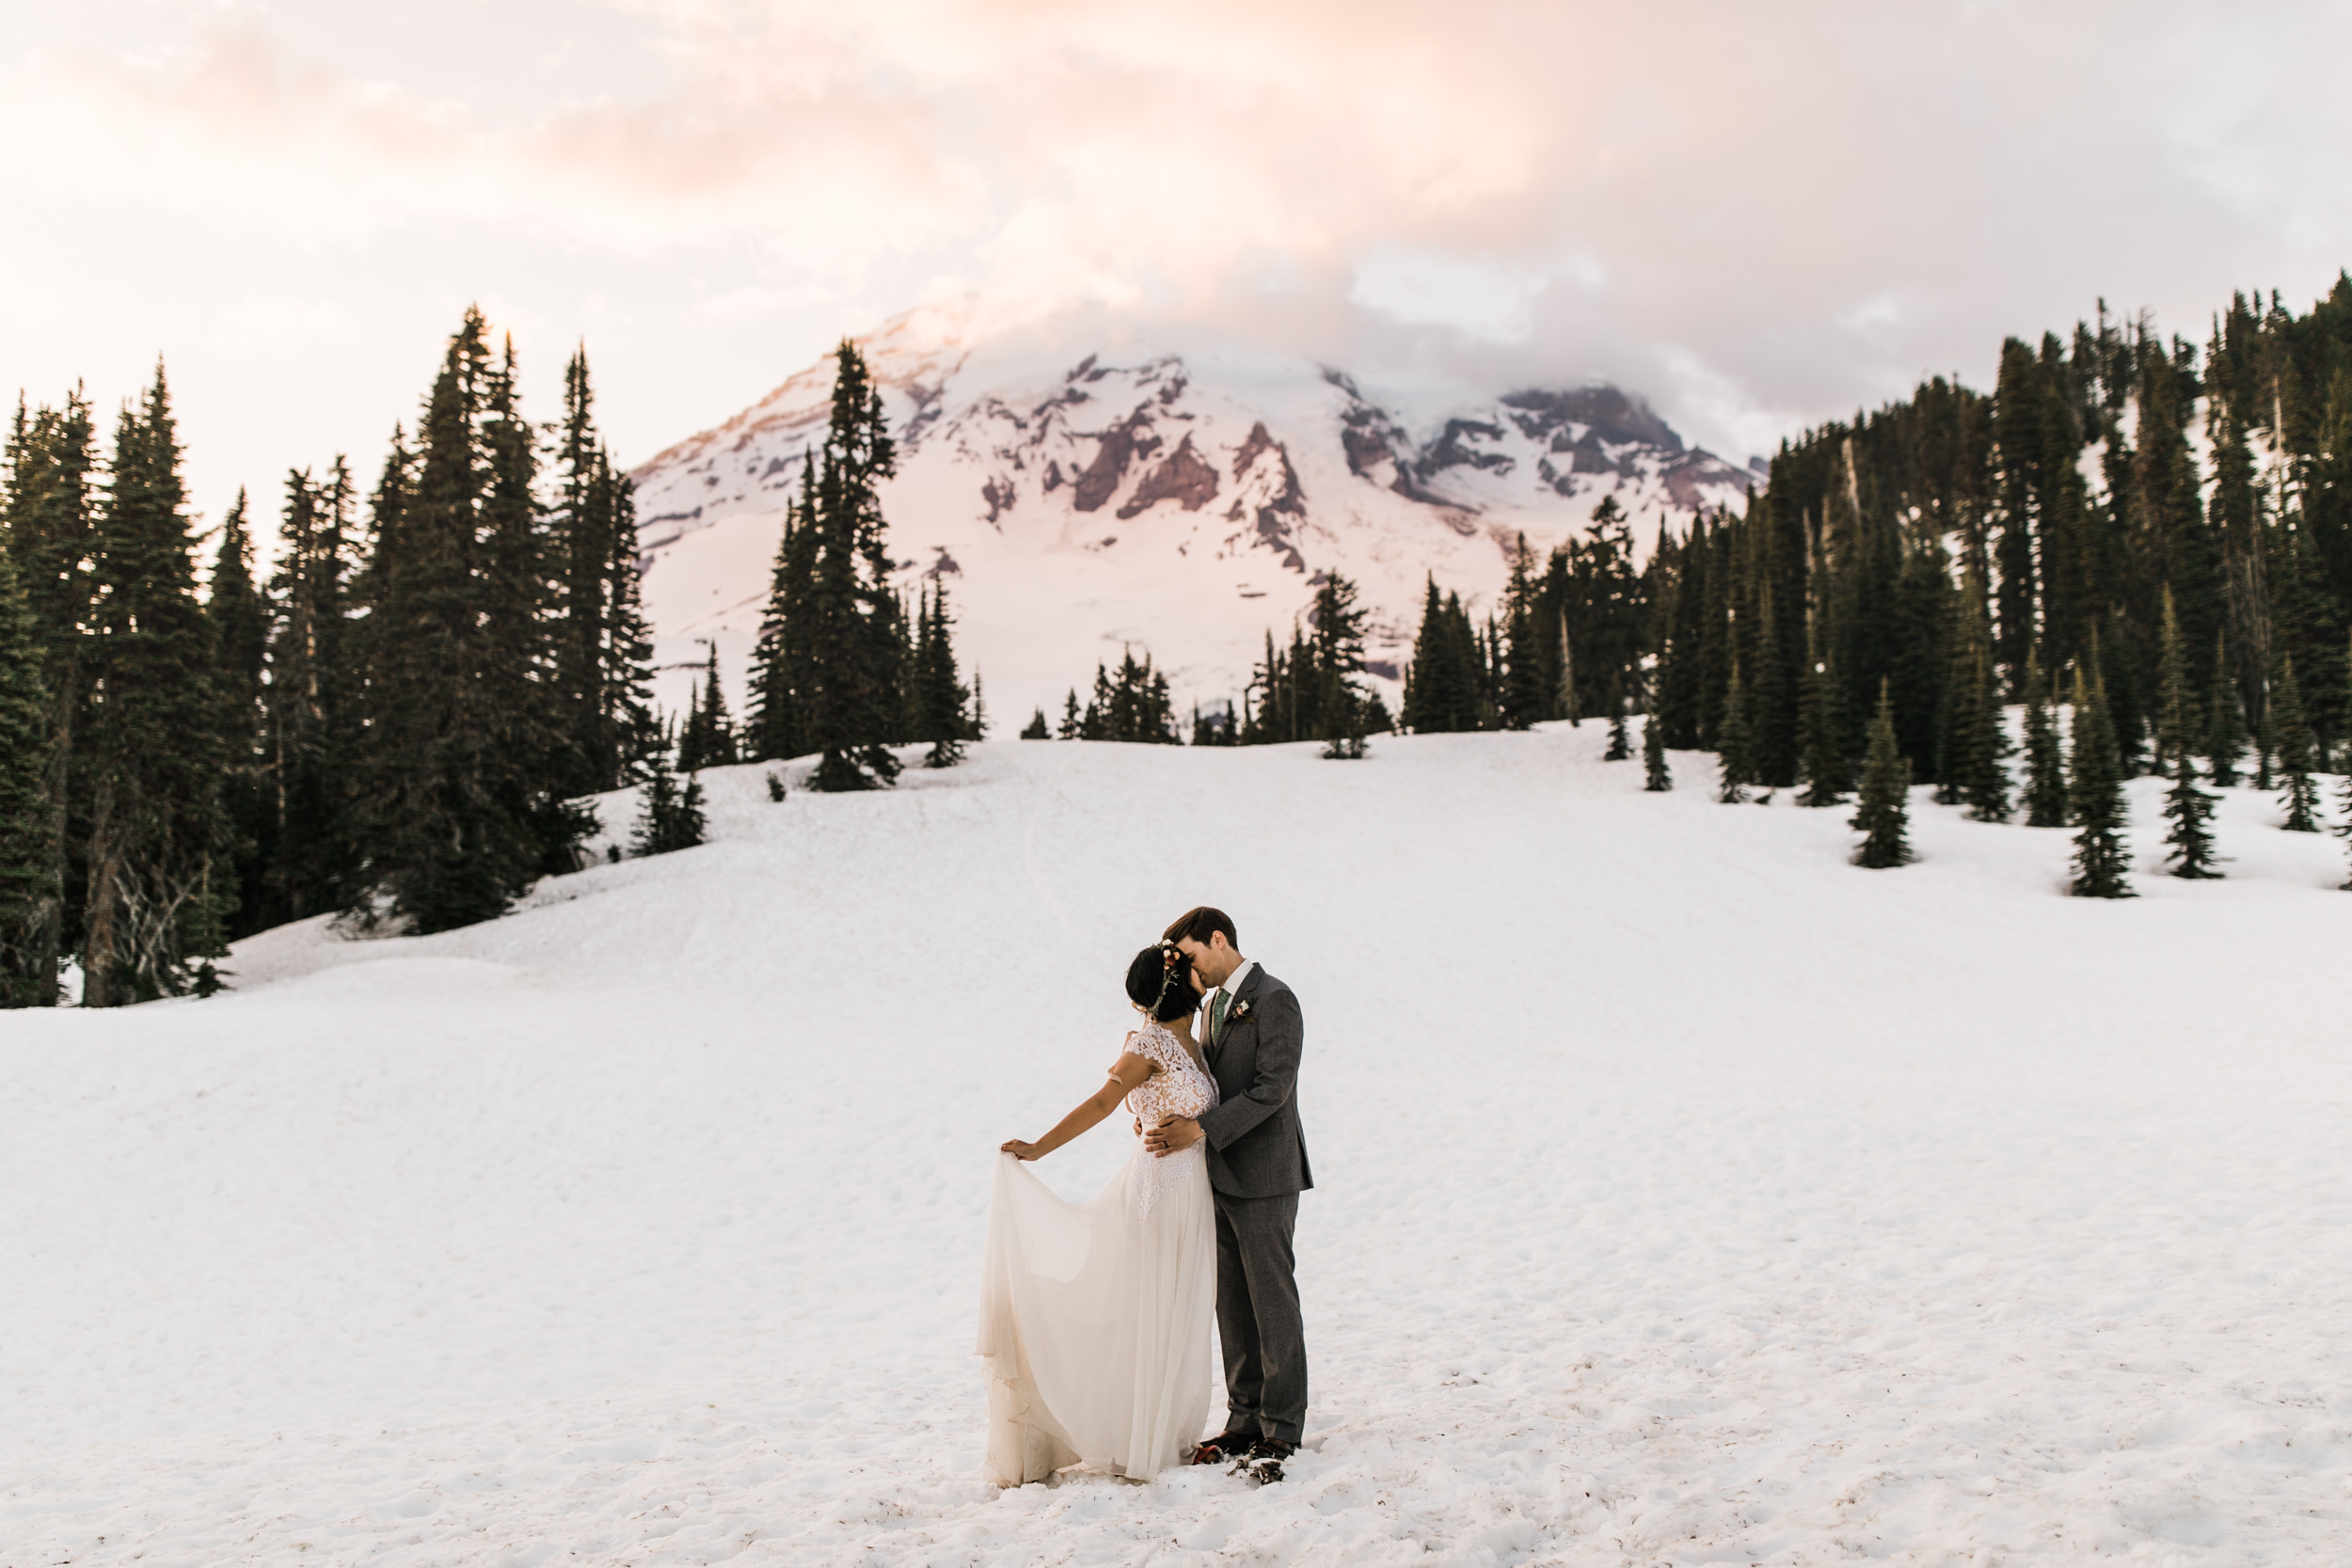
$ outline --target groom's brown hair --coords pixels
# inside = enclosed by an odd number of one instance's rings
[[[1167,928],[1163,940],[1172,942],[1195,940],[1206,945],[1212,934],[1221,932],[1234,952],[1239,952],[1236,929],[1230,917],[1216,908],[1197,907],[1181,916]]]

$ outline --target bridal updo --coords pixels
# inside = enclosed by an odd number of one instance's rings
[[[1192,964],[1190,958],[1171,942],[1158,942],[1142,949],[1131,963],[1125,981],[1126,993],[1134,1004],[1148,1010],[1155,1021],[1166,1022],[1186,1016],[1197,1008],[1200,1001],[1192,983]]]

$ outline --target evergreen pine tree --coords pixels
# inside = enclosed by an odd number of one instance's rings
[[[1645,765],[1645,790],[1650,792],[1662,792],[1672,790],[1672,779],[1663,740],[1663,728],[1657,715],[1653,713],[1644,716],[1643,757]]]
[[[193,543],[187,529],[176,429],[161,366],[150,388],[119,420],[110,492],[92,537],[87,742],[76,763],[88,779],[83,1006],[117,1006],[215,986],[210,960],[224,954],[223,919],[234,907],[221,785],[226,752],[220,736],[212,628],[195,594]]]
[[[1529,728],[1546,716],[1555,683],[1544,680],[1545,643],[1552,635],[1549,619],[1540,613],[1533,554],[1522,533],[1513,553],[1506,590],[1502,672],[1499,700],[1502,726],[1517,730]]]
[[[1975,689],[1965,708],[1969,730],[1964,750],[1965,770],[1960,794],[1975,820],[2006,822],[2011,814],[2007,759],[2013,752],[2006,731],[1997,673],[1989,637],[1978,638],[1969,673]]]
[[[704,680],[691,695],[689,714],[679,735],[676,771],[691,774],[705,768],[734,765],[739,759],[737,737],[727,710],[721,682],[715,641],[706,643],[707,651]]]
[[[228,841],[224,848],[240,904],[225,933],[231,940],[260,929],[264,916],[265,847],[271,843],[273,812],[262,747],[263,679],[268,632],[267,608],[254,579],[252,540],[246,519],[247,497],[242,488],[223,521],[205,606],[215,651],[221,740],[226,769],[222,783]]]
[[[1363,670],[1365,610],[1359,604],[1357,586],[1347,578],[1333,574],[1318,590],[1315,601],[1315,625],[1311,655],[1313,712],[1307,724],[1306,737],[1324,739],[1326,758],[1359,759],[1366,754],[1370,698],[1359,679]]]
[[[560,686],[564,600],[563,565],[539,489],[538,432],[521,416],[516,352],[510,336],[485,386],[484,439],[487,484],[481,497],[479,546],[473,592],[482,614],[476,708],[487,744],[473,760],[477,779],[502,808],[497,814],[501,831],[513,836],[517,892],[539,876],[566,873],[579,867],[578,846],[596,829],[593,814],[570,799],[591,772]]]
[[[246,519],[247,497],[242,488],[223,521],[206,607],[213,626],[224,709],[238,745],[250,747],[250,729],[257,723],[268,630],[265,606],[254,580],[252,541]]]
[[[953,652],[946,587],[944,580],[921,597],[917,619],[916,641],[908,682],[914,739],[932,742],[925,766],[936,768],[955,766],[963,759],[962,742],[976,737],[969,705],[972,694],[961,685]]]
[[[1865,836],[1854,856],[1854,864],[1870,869],[1897,868],[1914,859],[1907,838],[1910,763],[1898,752],[1889,684],[1883,677],[1878,703],[1869,729],[1856,813],[1850,825]]]
[[[755,760],[788,758],[805,753],[802,698],[810,678],[810,638],[815,623],[812,602],[817,550],[815,460],[804,452],[801,461],[801,495],[787,511],[753,662],[750,712],[750,750]]]
[[[2238,696],[2233,687],[2225,637],[2217,637],[2215,664],[2204,705],[2205,726],[2204,750],[2216,787],[2233,787],[2238,783],[2237,760],[2246,743]]]
[[[2165,842],[2173,848],[2169,858],[2173,877],[2195,879],[2219,878],[2222,874],[2214,868],[2215,855],[2209,823],[2215,810],[2215,798],[2201,788],[2193,756],[2185,749],[2171,753],[2171,784],[2167,792],[2164,812],[2169,825]]]
[[[702,709],[703,689],[699,683],[690,689],[688,710],[676,726],[676,751],[675,770],[682,772],[693,771],[707,765],[706,745],[706,725]]]
[[[630,846],[632,855],[645,856],[666,852],[670,847],[670,827],[675,819],[678,798],[676,779],[665,752],[658,752],[648,759],[647,776]]]
[[[2269,706],[2283,792],[2280,802],[2286,814],[2283,830],[2299,832],[2320,832],[2317,816],[2318,792],[2312,777],[2312,737],[2291,656],[2282,658]]]
[[[692,847],[705,842],[707,834],[704,795],[697,773],[687,775],[685,787],[680,795],[672,824],[672,848]]]
[[[2168,584],[2162,591],[2159,644],[2159,664],[2156,729],[2156,758],[2159,768],[2169,771],[2169,759],[2198,751],[2202,738],[2187,673],[2185,649],[2173,596]]]
[[[548,522],[549,548],[556,575],[555,598],[562,611],[552,680],[578,775],[569,793],[594,793],[617,788],[632,775],[658,738],[652,716],[650,632],[643,611],[632,482],[616,470],[592,420],[593,395],[584,348],[579,348],[565,366],[563,416],[554,428],[554,502]]]
[[[1807,625],[1806,660],[1800,681],[1799,712],[1799,773],[1805,786],[1796,799],[1801,807],[1823,808],[1838,804],[1849,787],[1847,761],[1841,743],[1842,727],[1835,711],[1835,681],[1820,655],[1814,626]]]
[[[2087,676],[2079,664],[2074,680],[2069,789],[2070,815],[2076,828],[2072,863],[2075,873],[2070,891],[2075,895],[2112,898],[2134,896],[2126,876],[2126,805],[2120,774],[2120,763],[2101,682]],[[2095,642],[2090,656],[2096,658]]]
[[[1036,708],[1032,721],[1020,732],[1019,738],[1025,740],[1043,740],[1052,738],[1052,733],[1041,707]]]
[[[42,655],[38,627],[8,548],[0,547],[0,1008],[54,1005],[58,976],[44,928],[59,894],[50,846],[51,829],[47,770],[52,736],[49,705],[41,680]]]
[[[1754,783],[1752,729],[1749,721],[1747,694],[1740,659],[1735,656],[1716,736],[1719,758],[1719,803],[1742,803],[1748,799],[1746,787]]]
[[[1626,706],[1618,677],[1613,673],[1610,684],[1608,705],[1610,712],[1609,739],[1603,754],[1603,761],[1628,760],[1632,754],[1627,722]]]
[[[1426,577],[1424,604],[1406,676],[1402,721],[1408,733],[1435,733],[1442,727],[1434,709],[1442,677],[1439,667],[1447,631],[1442,602],[1432,575]]]
[[[845,339],[838,347],[830,421],[815,486],[805,689],[800,697],[807,749],[823,754],[811,783],[819,791],[863,790],[895,783],[900,764],[887,748],[903,713],[900,689],[903,634],[898,600],[890,589],[879,484],[896,473],[896,449],[887,428],[880,392],[856,344]]]
[[[289,472],[276,569],[266,588],[271,625],[262,707],[269,799],[260,882],[246,889],[249,918],[258,928],[344,907],[356,895],[357,853],[346,804],[357,755],[360,693],[352,659],[359,640],[351,618],[352,479],[340,456],[324,482],[314,482],[307,470]]]
[[[469,309],[449,346],[426,405],[413,458],[397,441],[374,499],[374,541],[365,578],[360,664],[367,708],[350,819],[366,853],[350,895],[357,902],[380,889],[397,918],[418,933],[444,929],[498,915],[539,876],[576,864],[576,844],[593,826],[564,793],[582,772],[557,701],[552,578],[543,513],[535,494],[535,436],[516,408],[513,356],[494,359],[481,311]]]
[[[1966,579],[1953,608],[1955,625],[1947,671],[1939,750],[1942,760],[1937,799],[1940,803],[1966,805],[1978,820],[2005,821],[2010,813],[2006,758],[2011,753],[2004,723],[1994,642],[1984,610],[1982,589],[1973,575]]]
[[[698,773],[688,772],[682,792],[666,749],[657,747],[647,757],[647,778],[631,843],[631,854],[639,856],[660,854],[694,847],[705,842],[707,825]],[[771,774],[771,797],[780,798]]]
[[[2062,749],[2037,649],[2028,648],[2024,686],[2025,780],[2024,802],[2026,827],[2052,828],[2067,826],[2067,793]]]
[[[89,563],[96,515],[94,503],[95,430],[87,402],[77,388],[60,407],[27,412],[21,399],[7,444],[5,494],[0,494],[0,520],[32,620],[41,682],[49,705],[45,729],[46,863],[46,889],[28,941],[25,973],[55,976],[80,940],[82,879],[72,875],[77,847],[68,833],[71,823],[86,813],[80,792],[87,782],[74,767],[88,677],[87,623],[93,588]],[[58,992],[54,985],[34,1005],[55,1005]]]

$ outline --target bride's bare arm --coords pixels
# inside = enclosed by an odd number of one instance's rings
[[[1072,1141],[1107,1117],[1134,1089],[1144,1082],[1154,1069],[1152,1062],[1130,1051],[1115,1061],[1102,1088],[1074,1108],[1035,1144],[1010,1139],[999,1148],[1024,1161],[1037,1160]]]

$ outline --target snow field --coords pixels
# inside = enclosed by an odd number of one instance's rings
[[[306,924],[241,945],[235,994],[116,1012],[0,1015],[0,1563],[1661,1563],[2339,1562],[2352,1555],[2352,1280],[2341,957],[2352,916],[2341,841],[2279,833],[2266,798],[2232,791],[2217,824],[2230,880],[2192,885],[2159,877],[2158,780],[2132,784],[2139,900],[2064,899],[2066,833],[1968,823],[1914,792],[1917,866],[1873,874],[1847,866],[1847,812],[1714,805],[1703,757],[1677,753],[1677,792],[1649,797],[1593,727],[1383,740],[1364,765],[1324,763],[1307,747],[1232,752],[1003,742],[884,796],[767,800],[757,766],[707,775],[716,843],[548,882],[513,917],[434,938],[344,943]],[[1128,1023],[1118,979],[1134,950],[1197,901],[1232,911],[1246,949],[1299,990],[1310,1027],[1300,1100],[1317,1176],[1298,1234],[1315,1394],[1308,1443],[1283,1487],[1184,1471],[1148,1487],[1083,1477],[999,1496],[977,1479],[983,1398],[970,1339],[991,1151],[1041,1130],[1093,1086]],[[1125,1154],[1110,1125],[1039,1167],[1066,1193],[1092,1191]]]

